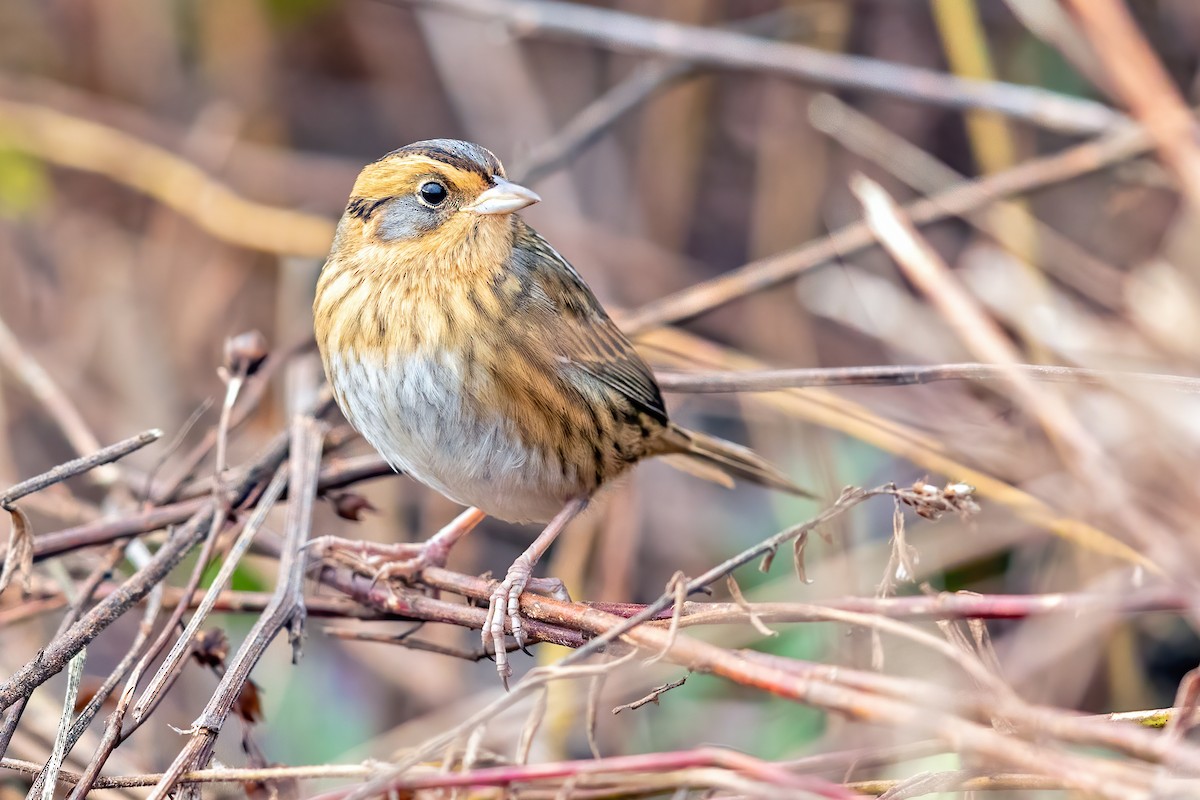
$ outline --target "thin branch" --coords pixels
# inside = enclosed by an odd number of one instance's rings
[[[68,396],[31,354],[27,351],[4,321],[0,318],[0,364],[18,379],[54,421],[74,450],[81,455],[98,450],[100,443]],[[114,485],[120,475],[114,468],[108,467],[99,472],[95,477],[98,484],[105,487]],[[108,462],[101,462],[98,466],[103,466]]]
[[[875,235],[865,222],[857,221],[790,251],[759,259],[715,278],[700,282],[661,298],[621,317],[622,328],[628,333],[637,333],[659,325],[688,319],[755,292],[770,288],[810,270],[853,255],[878,243]],[[983,208],[998,200],[1070,180],[1145,154],[1150,148],[1150,141],[1140,129],[1122,128],[1094,140],[1048,156],[1030,159],[1009,170],[967,182],[903,207],[904,214],[916,225],[925,225],[952,217],[965,215]]]
[[[128,675],[126,686],[118,699],[117,705],[106,721],[101,740],[84,770],[81,779],[69,800],[82,800],[118,743],[122,722],[145,665],[137,660],[147,643],[163,604],[164,585],[160,582],[150,593],[147,605],[130,648],[94,695],[77,719],[71,733],[72,743],[78,741],[120,681]],[[149,553],[140,542],[132,542],[128,547],[131,559],[137,566],[143,566],[149,559]]]
[[[97,451],[91,455],[74,459],[58,466],[42,474],[12,486],[0,495],[0,506],[11,504],[26,495],[36,492],[102,465],[109,464],[158,440],[163,434],[162,430],[152,429],[135,436],[121,441]]]
[[[289,363],[291,358],[315,345],[311,337],[304,337],[302,340],[282,349],[279,353],[272,353],[245,381],[239,393],[236,405],[232,407],[225,431],[232,432],[248,419],[253,411],[257,409],[271,384],[272,379],[284,364]],[[145,494],[152,505],[159,505],[179,499],[186,482],[191,478],[203,460],[217,445],[221,430],[221,424],[208,430],[201,441],[175,464],[170,474],[153,481]]]
[[[384,620],[398,618],[360,604],[347,597],[335,596],[310,596],[306,601],[309,615],[313,617],[368,620]],[[22,604],[0,612],[0,629],[64,607],[67,603],[66,598],[60,593],[35,593],[34,598]],[[232,591],[226,590],[217,596],[213,611],[224,613],[260,613],[270,601],[270,593],[247,591]],[[163,586],[165,601],[170,604],[178,603],[184,595],[181,588]],[[96,596],[102,599],[117,590],[118,586],[111,583],[104,583],[97,589]],[[196,608],[202,598],[192,597],[187,608]]]
[[[650,777],[666,772],[673,773],[704,767],[714,767],[777,787],[809,792],[837,800],[854,800],[856,795],[824,779],[796,774],[773,763],[730,750],[707,747],[693,750],[525,765],[493,766],[461,772],[450,772],[426,766],[416,770],[398,789],[405,790],[499,787],[543,783],[587,775],[603,780],[623,775],[643,775]],[[358,765],[321,765],[240,769],[211,769],[187,772],[179,777],[180,784],[204,784],[333,779],[360,780],[378,773],[379,765],[362,764]],[[154,785],[162,780],[164,774],[143,774],[97,779],[93,788],[129,788]],[[0,768],[31,773],[38,765],[14,759],[3,759]],[[80,778],[77,774],[65,772],[60,775],[61,783],[75,783]]]
[[[40,795],[41,800],[53,800],[57,777],[70,744],[69,737],[72,719],[82,677],[87,651],[84,647],[69,662],[67,672],[67,684],[63,700],[63,707],[52,748],[43,773],[45,785],[39,793],[37,783],[30,789],[26,800],[33,800]]]
[[[200,510],[211,506],[211,497],[199,496],[113,520],[101,520],[38,536],[35,545],[35,561],[79,549],[150,532],[187,520]],[[340,488],[369,479],[394,475],[395,471],[378,455],[331,460],[321,473],[318,488],[321,493]],[[231,493],[230,502],[236,504],[241,502],[239,496],[258,484],[255,468],[230,477],[231,484],[243,488]],[[197,481],[197,488],[207,495],[209,486]]]
[[[62,584],[61,590],[65,596],[69,596],[69,608],[56,629],[55,638],[61,637],[82,615],[87,604],[91,602],[100,584],[120,560],[124,548],[117,546],[110,549],[86,580],[78,592],[72,594],[71,585]],[[5,754],[29,700],[30,695],[26,694],[8,708],[0,725],[0,758]],[[76,737],[70,739],[70,745],[74,744]]]
[[[1040,263],[1057,277],[1085,296],[1110,308],[1120,308],[1123,301],[1124,273],[1104,262],[1033,215],[1025,204],[1001,199],[992,207],[977,213],[965,214],[963,218],[1022,258],[1028,257],[1028,237],[1036,236]],[[932,195],[964,183],[969,179],[891,129],[829,94],[821,94],[810,103],[809,116],[811,123],[838,145],[869,160],[922,194]]]
[[[625,710],[635,710],[649,704],[658,705],[660,696],[673,689],[678,688],[686,683],[687,675],[677,680],[657,687],[643,697],[633,702],[617,706],[612,709],[612,714],[616,715]]]
[[[1196,145],[1197,126],[1174,81],[1142,34],[1125,3],[1118,0],[1065,0],[1067,6],[1074,14],[1102,65],[1113,92],[1131,111],[1152,138],[1164,162],[1171,168],[1194,209],[1200,209],[1200,149]]]
[[[686,582],[683,591],[685,597],[703,589],[742,566],[753,561],[766,554],[776,552],[780,546],[824,524],[858,504],[872,497],[890,493],[893,489],[885,486],[870,490],[852,488],[845,490],[834,504],[804,523],[787,529],[749,548],[719,564],[698,577]],[[651,619],[674,604],[676,594],[673,589],[668,589],[655,601],[638,613],[616,626],[603,632],[559,662],[560,666],[571,666],[598,652],[640,624]]]
[[[228,584],[238,564],[282,493],[288,480],[287,471],[284,467],[280,468],[260,499],[253,515],[243,528],[233,546],[226,555],[216,576],[199,604],[195,613],[146,687],[133,709],[134,724],[141,722],[150,706],[154,704],[167,683],[170,676],[175,673],[181,662],[187,655],[195,636],[212,611],[221,592]],[[191,592],[186,589],[179,603],[186,608],[190,604]]]
[[[334,222],[324,217],[267,205],[246,199],[193,164],[160,147],[108,126],[35,104],[0,99],[0,121],[4,125],[6,145],[55,164],[100,174],[149,196],[187,218],[211,235],[234,245],[273,253],[318,256],[326,254],[334,231]]]
[[[1163,374],[1079,368],[1066,366],[1023,364],[1008,366],[980,363],[931,365],[890,365],[851,367],[783,369],[746,372],[656,372],[656,378],[664,391],[685,393],[759,392],[808,387],[851,386],[904,386],[956,380],[988,382],[1005,380],[1015,370],[1037,381],[1107,386],[1137,384],[1165,388],[1185,394],[1200,394],[1200,378]]]
[[[478,662],[492,657],[492,652],[481,647],[469,648],[454,647],[414,638],[411,631],[395,634],[353,629],[345,629],[326,626],[322,631],[328,636],[344,640],[391,644],[414,650],[433,653],[472,662]],[[521,647],[515,644],[509,644],[506,651],[512,653],[520,651]],[[425,623],[418,623],[415,627],[420,628]]]
[[[577,113],[551,137],[539,142],[509,172],[522,183],[532,184],[561,168],[602,137],[605,132],[624,117],[658,93],[681,82],[704,73],[710,67],[690,61],[670,60],[656,60],[638,65],[629,76],[610,88]],[[795,24],[790,24],[792,14],[769,12],[729,27],[741,33],[783,39],[794,33]]]
[[[232,509],[225,486],[226,451],[232,410],[252,363],[242,357],[234,367],[229,352],[233,338],[226,342],[226,362],[221,371],[226,381],[226,391],[215,433],[216,456],[209,501],[214,511],[208,531],[179,600],[156,639],[143,655],[136,670],[139,675],[160,655],[176,632],[188,607],[195,596],[205,571],[216,553],[220,533],[225,526]],[[119,735],[122,741],[130,736],[156,709],[163,693],[182,673],[182,661],[198,628],[198,622],[194,617],[175,642],[167,656],[134,706],[132,724]],[[280,466],[266,491],[274,495],[265,502],[268,507],[275,502],[284,482],[280,476],[285,470]],[[250,522],[258,525],[244,527],[238,541],[245,539],[247,529],[253,534],[265,519],[266,511],[261,507],[262,497]],[[276,488],[275,479],[281,484]]]
[[[866,57],[845,55],[793,44],[775,42],[732,31],[700,27],[599,8],[558,2],[519,0],[405,0],[411,3],[504,22],[519,34],[584,39],[605,48],[680,59],[719,68],[771,73],[838,89],[871,91],[954,109],[986,109],[1063,132],[1078,134],[1093,134],[1109,130],[1127,119],[1103,104],[1037,88],[993,81],[969,80],[934,71]]]
[[[305,556],[302,547],[309,535],[312,511],[318,479],[323,435],[323,426],[312,417],[298,416],[292,426],[290,485],[294,496],[289,506],[285,529],[286,533],[280,560],[278,583],[270,605],[264,612],[230,662],[221,680],[202,713],[193,724],[190,738],[149,796],[151,800],[164,800],[183,773],[197,765],[204,766],[209,758],[218,735],[230,710],[241,693],[250,673],[277,634],[288,627],[295,648],[304,616],[302,593]]]
[[[207,532],[214,511],[210,506],[195,512],[190,519],[173,533],[145,566],[137,570],[122,586],[99,603],[61,635],[56,637],[37,655],[0,684],[0,709],[6,709],[60,671],[73,656],[146,595],[176,567]],[[279,436],[238,487],[247,491],[259,481],[261,471],[268,468],[273,471],[286,457],[289,439]]]
[[[840,787],[818,778],[794,774],[774,764],[734,751],[717,748],[700,748],[695,750],[644,754],[541,764],[492,767],[460,772],[403,775],[388,780],[386,790],[394,792],[416,791],[423,789],[494,786],[510,786],[544,780],[589,775],[610,775],[620,773],[661,773],[711,766],[720,767],[775,786],[814,793],[824,797],[854,799],[853,795]],[[350,794],[346,789],[319,795],[316,800],[336,800]]]
[[[973,355],[1007,370],[1012,398],[1037,421],[1058,451],[1065,466],[1091,489],[1097,504],[1096,512],[1119,522],[1128,536],[1142,546],[1156,571],[1172,568],[1178,573],[1185,555],[1176,545],[1174,534],[1150,516],[1139,512],[1116,464],[1087,427],[1079,419],[1061,395],[1046,391],[1018,368],[1022,356],[1002,329],[961,282],[881,186],[860,174],[851,181],[851,188],[863,205],[865,217],[902,271],[911,280]]]

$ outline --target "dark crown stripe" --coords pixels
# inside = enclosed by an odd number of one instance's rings
[[[427,157],[462,171],[474,173],[489,180],[493,174],[503,174],[503,168],[495,156],[486,149],[468,142],[441,139],[416,142],[389,153],[385,158],[400,155],[418,155]]]

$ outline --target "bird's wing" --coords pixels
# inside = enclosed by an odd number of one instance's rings
[[[640,410],[662,423],[667,423],[667,414],[660,390],[650,369],[627,338],[607,314],[580,275],[550,244],[528,226],[521,226],[514,249],[514,265],[525,284],[525,301],[532,312],[528,318],[538,319],[553,353],[566,363],[626,397]]]

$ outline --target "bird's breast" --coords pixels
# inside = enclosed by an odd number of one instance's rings
[[[349,420],[389,463],[462,504],[479,507],[490,515],[512,521],[546,521],[581,490],[575,471],[559,462],[554,453],[526,440],[514,420],[491,401],[490,379],[479,363],[469,363],[458,353],[443,350],[406,355],[359,354],[351,350],[327,353],[327,369],[340,405]]]

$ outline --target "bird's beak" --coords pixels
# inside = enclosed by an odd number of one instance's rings
[[[494,180],[495,186],[481,193],[474,203],[465,207],[465,209],[483,215],[492,215],[509,214],[541,201],[541,197],[528,188],[508,181],[497,176]]]

